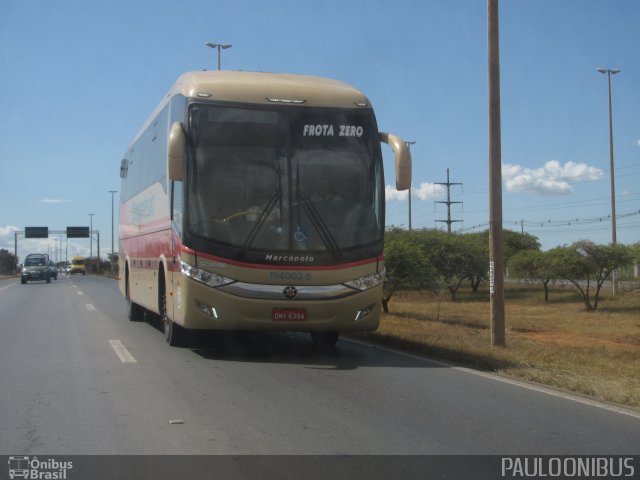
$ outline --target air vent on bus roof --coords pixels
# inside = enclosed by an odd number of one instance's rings
[[[306,100],[302,99],[288,99],[274,98],[266,97],[267,100],[274,103],[298,104],[302,104],[306,102]]]

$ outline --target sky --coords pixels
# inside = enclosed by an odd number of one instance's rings
[[[2,0],[0,8],[0,247],[14,252],[15,232],[30,226],[48,226],[50,230],[63,230],[68,226],[90,226],[100,233],[101,257],[111,251],[112,190],[120,190],[119,166],[128,145],[182,72],[217,68],[217,52],[205,46],[206,42],[232,43],[233,47],[222,52],[222,69],[308,74],[342,80],[362,90],[373,104],[380,130],[396,134],[413,144],[412,228],[446,228],[446,196],[447,168],[452,182],[450,197],[454,231],[470,232],[488,229],[489,209],[487,63],[487,0],[237,0],[226,2],[148,0]],[[640,240],[640,0],[501,0],[500,13],[502,175],[504,227],[538,236],[544,250],[585,238],[604,245],[612,240],[607,76],[596,72],[597,67],[622,69],[612,80],[617,236],[618,243],[632,244]],[[24,239],[19,234],[18,255],[47,250],[56,259],[89,254],[89,239]],[[409,227],[408,192],[396,192],[391,150],[383,145],[387,191],[387,226]],[[119,193],[114,198],[116,252]]]

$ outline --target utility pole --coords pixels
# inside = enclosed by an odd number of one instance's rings
[[[93,236],[92,221],[95,214],[93,213],[89,213],[90,219],[90,248],[89,269],[89,273],[92,273],[92,256]]]
[[[435,182],[436,185],[442,185],[446,186],[447,190],[447,201],[437,201],[433,203],[439,203],[447,205],[447,220],[436,220],[436,222],[440,222],[447,223],[447,229],[448,233],[451,233],[451,224],[457,222],[462,222],[462,220],[451,220],[451,204],[461,204],[464,202],[458,201],[451,201],[450,192],[450,187],[453,185],[462,185],[462,183],[458,183],[450,182],[449,172],[449,168],[447,168],[447,182]]]
[[[408,193],[408,213],[409,217],[408,222],[408,228],[410,232],[412,229],[412,189],[410,185]],[[411,145],[415,144],[417,142],[415,141],[407,141],[405,142],[410,152]]]
[[[505,329],[504,284],[504,273],[502,239],[502,207],[501,162],[501,129],[500,106],[500,81],[498,0],[487,0],[488,16],[488,92],[489,114],[489,193],[490,223],[489,234],[490,263],[489,267],[490,287],[490,314],[491,346],[506,346]]]
[[[114,274],[114,195],[118,191],[114,190],[107,191],[111,194],[111,257],[110,262],[111,270],[111,274]]]
[[[612,243],[614,246],[617,242],[616,233],[616,213],[615,190],[614,167],[614,157],[613,134],[612,111],[611,82],[611,76],[621,72],[621,69],[613,69],[597,68],[598,73],[607,74],[608,78],[608,100],[609,122],[609,142],[610,164],[610,182],[611,204],[611,229]],[[612,292],[615,296],[617,292],[617,285],[616,270],[612,274]]]

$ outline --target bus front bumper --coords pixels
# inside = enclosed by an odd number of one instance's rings
[[[184,277],[181,292],[180,309],[174,309],[174,321],[186,328],[212,330],[232,330],[263,331],[267,330],[288,331],[373,331],[379,326],[382,292],[382,284],[364,291],[338,292],[327,292],[327,287],[298,287],[300,294],[292,299],[286,298],[284,292],[285,286],[263,286],[265,290],[278,291],[276,298],[266,298],[275,295],[261,294],[256,296],[264,298],[252,298],[238,295],[238,290],[230,289],[231,293],[214,288]],[[322,292],[322,299],[314,299],[311,293],[315,288]]]

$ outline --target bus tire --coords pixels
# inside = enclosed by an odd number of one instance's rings
[[[340,332],[310,332],[311,338],[315,347],[334,347],[338,340]]]
[[[137,322],[145,320],[145,309],[131,300],[129,278],[128,264],[126,268],[125,278],[125,282],[126,296],[128,311],[128,320]]]
[[[164,277],[164,270],[161,268],[159,275],[159,305],[160,317],[164,332],[166,342],[169,346],[178,347],[188,346],[188,330],[172,321],[167,312],[167,302],[166,289]]]
[[[188,333],[186,329],[185,329],[168,318],[165,313],[162,318],[163,327],[164,329],[165,339],[168,345],[172,347],[181,347],[188,346],[187,335]]]
[[[145,319],[143,307],[129,300],[128,303],[128,320],[138,322]]]

